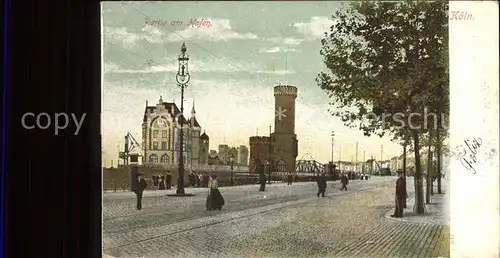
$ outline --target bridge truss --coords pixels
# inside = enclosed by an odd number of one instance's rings
[[[314,160],[299,160],[297,161],[296,162],[296,172],[299,173],[312,174],[316,175],[327,172],[325,168],[325,165],[318,162]]]

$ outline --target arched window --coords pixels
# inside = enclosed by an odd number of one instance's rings
[[[165,154],[161,156],[160,162],[163,163],[168,163],[169,160],[167,155]]]
[[[287,172],[287,167],[285,161],[281,159],[281,160],[278,161],[276,165],[277,171],[280,172]]]
[[[155,154],[151,154],[153,155],[150,155],[149,161],[152,163],[158,163],[158,156]]]

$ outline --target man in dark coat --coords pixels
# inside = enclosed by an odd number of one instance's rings
[[[327,186],[326,177],[324,173],[323,173],[317,177],[317,179],[318,191],[317,196],[320,197],[320,193],[322,197],[325,197],[325,191]]]
[[[137,199],[137,207],[136,205],[137,210],[141,210],[142,208],[142,200],[143,192],[147,187],[147,183],[143,177],[142,174],[139,174],[137,180],[138,181],[136,186],[135,188],[135,192]]]
[[[393,215],[390,216],[393,217],[403,217],[404,201],[404,200],[406,196],[406,189],[405,180],[404,180],[402,171],[398,171],[398,178],[396,182],[395,197],[395,211]]]
[[[347,191],[347,187],[348,183],[349,180],[347,175],[344,173],[341,177],[341,182],[342,188],[341,186],[341,191],[343,190]]]
[[[288,173],[287,178],[287,185],[292,185],[293,180],[293,176],[292,173]]]
[[[166,180],[166,189],[169,190],[171,189],[172,183],[172,176],[169,171],[168,173],[167,171]]]
[[[165,188],[165,176],[161,176],[159,180],[159,184],[158,189],[161,190],[165,190],[166,186]]]

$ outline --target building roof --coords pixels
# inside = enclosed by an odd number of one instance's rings
[[[196,118],[197,117],[193,117],[189,119],[188,119],[187,123],[190,125],[192,125],[196,127],[201,127]]]
[[[176,116],[179,116],[179,119],[181,119],[183,124],[190,125],[191,125],[191,119],[187,119],[183,116],[185,115],[179,115],[180,113],[180,109],[176,106],[176,104],[172,102],[163,102],[160,104],[163,104],[166,110],[168,110],[172,118],[175,119]],[[146,122],[147,120],[147,115],[148,111],[152,113],[156,110],[156,106],[147,106],[147,101],[146,103],[146,107],[144,113],[144,117],[143,121]],[[199,123],[196,119],[197,118],[194,118],[193,125],[197,127],[201,127]],[[173,112],[172,114],[172,110],[173,108]]]
[[[209,140],[209,136],[204,132],[200,137],[200,139],[207,140]]]

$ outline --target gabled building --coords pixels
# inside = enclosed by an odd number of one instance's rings
[[[209,139],[205,132],[202,138],[200,134],[202,128],[196,118],[194,103],[191,112],[191,116],[188,120],[180,113],[180,109],[172,102],[164,102],[160,96],[159,102],[154,106],[148,106],[147,100],[143,119],[142,130],[143,164],[178,164],[181,145],[180,140],[180,128],[181,120],[183,125],[184,142],[182,145],[184,150],[184,163],[189,166],[190,165],[206,164],[208,157],[208,149]]]

